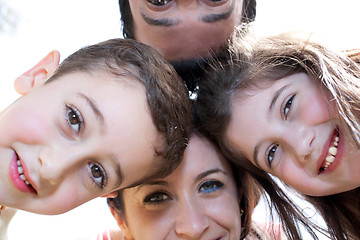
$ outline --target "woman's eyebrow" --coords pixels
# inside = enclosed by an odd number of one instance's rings
[[[155,26],[162,26],[167,27],[176,25],[180,23],[180,21],[179,19],[165,18],[152,18],[146,15],[147,14],[143,11],[140,12],[140,13],[143,19],[147,24]]]
[[[211,169],[204,172],[198,175],[195,179],[195,181],[197,181],[211,174],[220,172],[224,174],[224,175],[228,175],[227,172],[224,171],[224,170],[217,168],[213,169]]]

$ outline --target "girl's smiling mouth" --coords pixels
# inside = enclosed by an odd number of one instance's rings
[[[334,163],[335,159],[337,159],[338,149],[339,145],[340,135],[338,130],[335,130],[331,141],[329,145],[329,147],[325,156],[325,158],[322,162],[320,167],[318,171],[318,174],[320,174],[324,172],[326,170]],[[333,166],[332,170],[334,168]]]
[[[30,179],[26,176],[26,172],[23,167],[20,159],[17,153],[14,150],[14,156],[11,162],[9,172],[10,178],[12,182],[16,189],[23,192],[27,192],[36,194],[37,192],[28,179]]]

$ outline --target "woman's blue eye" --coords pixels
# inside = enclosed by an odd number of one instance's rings
[[[283,113],[285,117],[286,120],[287,118],[287,116],[291,108],[293,101],[293,100],[295,96],[294,94],[293,96],[289,97],[291,98],[287,100],[285,104],[283,109]]]
[[[172,0],[146,0],[151,4],[157,6],[162,6],[167,4]]]
[[[214,192],[215,191],[223,187],[224,185],[220,181],[210,180],[201,184],[201,186],[199,188],[199,192],[208,193]]]
[[[67,120],[69,125],[74,131],[77,135],[79,134],[82,129],[83,121],[82,115],[81,114],[79,110],[73,106],[66,105],[66,120]]]
[[[267,155],[267,161],[270,168],[271,168],[271,164],[275,156],[276,151],[279,145],[277,144],[273,146],[272,146],[268,152]]]
[[[154,192],[156,193],[152,193],[148,195],[147,195],[143,201],[146,204],[159,204],[163,202],[171,199],[169,195],[163,192]]]
[[[96,163],[90,163],[88,164],[89,168],[89,172],[94,183],[101,189],[103,189],[106,184],[107,178],[106,173],[104,169],[100,164]]]

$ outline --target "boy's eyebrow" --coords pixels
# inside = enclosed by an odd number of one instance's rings
[[[102,114],[94,100],[82,93],[79,93],[79,96],[83,98],[90,107],[99,121],[100,125],[100,126],[104,126],[104,118],[103,114]]]

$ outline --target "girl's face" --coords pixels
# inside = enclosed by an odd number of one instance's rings
[[[64,75],[52,82],[34,88],[0,114],[0,203],[12,207],[43,214],[55,214],[67,211],[93,198],[107,194],[141,180],[152,172],[155,164],[155,147],[160,145],[159,137],[149,112],[144,89],[136,84],[127,84],[121,82],[101,72],[97,74],[72,73]]]
[[[146,240],[173,239],[206,239],[239,240],[241,232],[241,224],[238,195],[234,179],[230,168],[227,162],[215,147],[208,141],[203,138],[193,135],[187,148],[181,164],[172,174],[165,178],[155,180],[131,189],[123,190],[123,197],[125,208],[125,225],[121,226],[125,233],[126,239]]]
[[[256,166],[276,176],[299,191],[307,195],[320,196],[333,194],[349,190],[358,187],[360,182],[360,152],[355,146],[346,127],[339,126],[339,117],[334,110],[335,103],[331,101],[329,94],[325,94],[316,82],[304,73],[297,73],[276,81],[268,87],[260,90],[248,91],[246,97],[240,98],[235,95],[232,104],[232,116],[226,133],[225,142],[238,154],[242,154]]]

